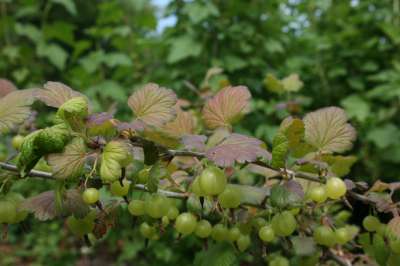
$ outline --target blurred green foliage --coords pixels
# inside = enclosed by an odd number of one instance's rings
[[[96,110],[105,109],[113,110],[116,103],[123,107],[133,88],[150,81],[172,88],[183,98],[192,99],[207,89],[217,90],[228,84],[248,86],[253,95],[253,112],[238,126],[238,130],[254,135],[270,143],[280,120],[289,115],[299,115],[322,106],[338,105],[344,108],[359,132],[355,149],[358,159],[351,173],[354,178],[369,181],[376,179],[393,180],[397,178],[400,164],[400,7],[399,0],[297,0],[246,0],[223,1],[219,0],[171,1],[162,15],[175,18],[177,23],[161,32],[156,31],[160,10],[148,0],[111,0],[107,1],[89,0],[0,0],[0,76],[11,80],[20,88],[39,86],[48,80],[60,81],[90,96]],[[189,238],[186,245],[174,245],[167,241],[158,241],[145,248],[143,240],[137,242],[135,230],[113,230],[95,252],[68,248],[77,244],[64,233],[62,224],[53,222],[48,224],[29,224],[27,228],[10,229],[9,240],[20,248],[0,260],[0,265],[16,265],[25,261],[33,261],[32,265],[51,265],[56,259],[62,265],[72,265],[77,260],[98,257],[102,248],[107,248],[108,257],[102,258],[122,265],[133,260],[139,265],[191,265],[193,253],[202,246]],[[296,72],[303,83],[302,87],[293,91],[271,89],[271,81],[276,83]],[[120,228],[133,228],[128,219],[123,219]],[[130,111],[122,109],[119,117],[129,117]]]

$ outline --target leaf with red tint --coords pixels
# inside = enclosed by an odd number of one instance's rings
[[[241,163],[252,162],[256,161],[260,157],[270,159],[271,155],[268,151],[262,148],[263,142],[255,138],[239,134],[233,133],[224,139],[221,143],[214,147],[207,150],[206,155],[207,158],[212,161],[219,166],[224,167],[233,166],[235,162]]]
[[[185,148],[185,149],[190,150],[202,152],[205,151],[206,146],[205,143],[207,141],[207,137],[203,135],[186,135],[182,137],[182,142]]]
[[[0,79],[0,98],[1,98],[13,91],[17,90],[16,86],[10,81],[6,79]]]
[[[195,121],[194,117],[192,113],[180,110],[177,110],[177,115],[175,119],[167,123],[163,128],[164,131],[170,135],[174,137],[180,137],[188,134],[192,134],[194,133]]]
[[[21,209],[26,210],[33,213],[36,218],[41,221],[49,220],[54,218],[59,214],[56,207],[55,192],[53,191],[47,191],[27,199],[21,204]],[[88,213],[89,209],[87,205],[83,201],[81,194],[78,190],[74,189],[70,189],[65,192],[63,196],[63,203],[62,214],[69,215],[73,214],[79,217],[84,217]]]
[[[203,118],[205,123],[208,128],[213,129],[220,127],[226,127],[230,128],[233,124],[239,120],[244,113],[248,111],[249,106],[249,102],[251,95],[248,89],[244,86],[237,86],[235,87],[227,87],[218,92],[214,97],[207,101],[204,107],[202,112]]]
[[[84,95],[72,89],[63,83],[50,81],[44,84],[43,89],[37,90],[34,96],[48,106],[57,108],[69,100],[75,97],[82,97],[86,98]]]
[[[134,131],[142,131],[145,129],[145,125],[142,121],[138,120],[135,120],[131,122],[121,122],[117,123],[117,127],[118,131],[124,131],[124,130],[136,132]]]
[[[142,88],[136,91],[129,97],[128,102],[129,107],[131,108],[136,118],[142,121],[148,125],[157,126],[161,126],[167,122],[171,121],[176,115],[176,111],[174,107],[177,103],[177,99],[176,95],[172,90],[161,87],[153,83],[149,83]]]

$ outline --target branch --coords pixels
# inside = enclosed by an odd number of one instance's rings
[[[55,180],[56,179],[51,173],[47,172],[39,171],[35,170],[31,170],[28,176],[33,177]],[[159,189],[157,192],[165,196],[173,198],[184,198],[188,197],[188,193],[183,193],[164,190]],[[19,172],[18,168],[14,165],[8,163],[0,162],[0,168],[9,171],[17,173]],[[146,187],[144,185],[140,184],[135,184],[135,189],[143,191],[148,191]]]

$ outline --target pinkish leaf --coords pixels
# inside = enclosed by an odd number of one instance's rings
[[[0,79],[0,98],[4,97],[4,96],[13,91],[17,90],[16,86],[10,81],[6,79]]]
[[[59,82],[55,82],[49,81],[48,82],[44,84],[43,89],[37,90],[36,94],[35,92],[35,97],[46,104],[48,106],[54,107],[57,108],[61,106],[62,104],[75,97],[86,97],[80,93],[71,89],[71,88],[64,84]]]
[[[131,108],[136,118],[142,121],[148,125],[156,126],[161,126],[167,122],[171,121],[176,116],[176,111],[174,107],[177,101],[176,94],[172,90],[161,87],[153,83],[149,83],[142,88],[136,91],[129,97],[128,102],[129,107]]]
[[[42,221],[49,220],[54,218],[59,214],[56,207],[55,192],[53,191],[47,191],[27,199],[21,204],[21,209],[34,213],[34,215],[37,219]],[[65,192],[63,196],[62,207],[63,214],[68,215],[74,214],[78,217],[83,217],[88,213],[89,209],[87,205],[83,201],[81,194],[78,190],[74,189],[70,189]]]
[[[145,128],[145,124],[141,121],[139,120],[135,120],[129,123],[127,122],[121,122],[117,124],[118,131],[125,131],[123,130],[132,131],[143,131]]]
[[[182,142],[186,150],[191,150],[202,152],[205,151],[206,146],[205,143],[207,139],[207,137],[203,135],[186,135],[182,137]]]
[[[235,87],[227,87],[218,92],[214,97],[207,101],[204,107],[202,112],[203,118],[205,123],[208,128],[213,129],[220,127],[228,127],[230,128],[232,124],[238,121],[244,113],[248,110],[249,106],[249,102],[251,95],[248,89],[244,86],[237,86]]]
[[[235,161],[239,163],[252,162],[256,161],[260,157],[271,159],[271,155],[268,151],[262,148],[263,142],[255,138],[233,133],[224,139],[221,143],[214,147],[207,150],[206,155],[207,158],[212,161],[219,166],[223,167],[234,166]]]
[[[184,111],[178,109],[177,111],[177,115],[175,119],[169,122],[163,127],[163,131],[174,137],[181,137],[181,136],[194,133],[195,121],[195,119],[192,113]]]

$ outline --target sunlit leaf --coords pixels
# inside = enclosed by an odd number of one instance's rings
[[[248,89],[244,86],[238,86],[234,87],[227,87],[218,92],[213,98],[207,101],[202,111],[203,118],[205,123],[208,128],[214,129],[220,127],[230,127],[241,118],[244,113],[248,111],[249,106],[249,102],[251,95]]]
[[[300,79],[298,75],[299,74],[291,74],[283,79],[282,81],[282,85],[283,85],[285,91],[290,92],[296,92],[300,90],[303,86],[303,82]]]
[[[270,91],[275,93],[280,94],[284,92],[284,87],[281,81],[271,74],[267,74],[267,75],[264,80],[264,84],[266,88]]]
[[[214,147],[207,150],[206,154],[207,158],[222,167],[233,166],[235,162],[242,163],[255,161],[258,157],[269,158],[270,156],[269,152],[263,148],[262,149],[263,142],[255,138],[242,135],[234,133],[227,137],[218,145]]]
[[[347,121],[347,117],[344,111],[337,107],[327,107],[307,114],[304,119],[305,129],[305,140],[320,151],[326,153],[332,153],[336,152],[339,153],[347,151],[351,148],[356,137],[356,131]]]
[[[31,115],[31,111],[30,106],[34,100],[33,94],[35,90],[17,90],[7,94],[5,97],[0,98],[0,133],[4,133],[9,131],[13,127],[22,123]]]
[[[0,98],[1,98],[13,91],[17,90],[17,89],[14,84],[10,81],[6,79],[1,79],[0,77]]]
[[[177,97],[173,91],[159,86],[153,83],[149,83],[142,88],[136,91],[129,97],[128,102],[129,107],[131,108],[136,118],[139,119],[149,125],[156,126],[160,126],[167,122],[168,122],[175,118],[176,112],[174,107],[177,101]]]
[[[47,160],[49,164],[52,168],[53,176],[60,179],[71,179],[80,176],[83,172],[84,167],[87,157],[86,147],[83,139],[79,138],[75,138],[67,145],[62,153],[57,153],[51,154],[47,156]]]
[[[71,89],[71,88],[66,85],[59,82],[54,82],[50,81],[46,83],[45,83],[43,87],[43,89],[37,90],[35,93],[35,97],[47,105],[53,107],[57,108],[69,100],[75,97],[85,97],[80,93]]]

